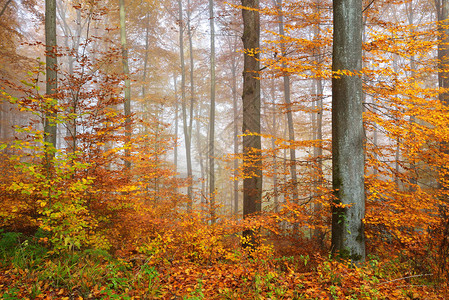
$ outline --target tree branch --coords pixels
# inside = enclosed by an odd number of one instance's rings
[[[7,7],[12,1],[13,0],[8,0],[4,6],[0,13],[0,19],[1,17],[4,13]]]

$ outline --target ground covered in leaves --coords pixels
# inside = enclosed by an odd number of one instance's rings
[[[386,256],[371,255],[363,265],[355,266],[345,261],[338,261],[316,251],[303,254],[293,249],[305,249],[303,245],[288,242],[265,241],[258,250],[250,254],[240,249],[237,237],[224,239],[223,243],[211,242],[212,249],[205,247],[193,247],[181,250],[170,246],[175,240],[168,241],[153,247],[152,253],[133,252],[112,254],[103,250],[87,249],[53,253],[45,243],[44,238],[8,232],[1,234],[0,245],[1,268],[0,273],[0,299],[274,299],[449,299],[448,283],[434,274],[418,273],[414,262],[400,255]]]

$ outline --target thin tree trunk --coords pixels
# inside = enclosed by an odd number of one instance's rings
[[[183,17],[182,0],[178,0],[179,12],[179,19],[180,33],[179,40],[180,46],[181,72],[181,89],[182,105],[183,127],[185,144],[187,165],[187,176],[189,181],[190,181],[187,189],[188,203],[187,210],[191,211],[193,204],[192,174],[191,159],[191,125],[189,128],[187,117],[187,111],[186,88],[185,89],[186,74],[184,56],[184,31]]]
[[[122,60],[123,72],[125,77],[124,98],[124,103],[125,125],[125,143],[128,144],[125,148],[125,168],[129,171],[131,167],[130,156],[129,144],[131,139],[132,130],[131,125],[131,99],[130,78],[128,58],[128,48],[126,34],[126,16],[124,0],[119,0],[120,12],[120,35],[122,54]]]
[[[210,202],[210,206],[211,220],[212,224],[216,222],[215,209],[215,163],[214,159],[215,153],[215,147],[214,143],[215,137],[215,74],[215,40],[214,11],[213,0],[209,0],[210,36],[211,51],[210,56],[210,74],[211,78],[210,89],[210,101],[209,136],[209,180]]]
[[[277,132],[277,124],[276,111],[277,111],[275,98],[275,90],[274,79],[272,79],[271,82],[271,89],[272,111],[272,131],[271,144],[273,151],[273,183],[274,205],[274,211],[276,214],[279,210],[278,183],[278,176],[277,172],[278,172],[277,160],[276,153],[277,155],[275,140],[276,142],[275,136]]]
[[[234,137],[233,135],[234,143],[234,155],[237,155],[239,153],[238,140],[238,114],[237,91],[237,70],[236,59],[233,58],[231,65],[232,84],[231,89],[232,87],[233,111],[233,125]],[[234,215],[238,216],[239,208],[239,192],[238,194],[239,184],[237,171],[238,167],[238,159],[234,159],[234,181],[233,185],[234,191],[233,193],[234,197]]]
[[[56,27],[56,0],[45,0],[45,29],[46,51],[46,95],[51,98],[57,93],[57,67],[58,69],[57,60],[57,50]],[[55,120],[56,116],[57,116],[52,106],[46,113],[44,125],[45,139],[44,137],[45,142],[50,144],[54,148],[56,147],[57,127]]]
[[[315,91],[314,110],[313,114],[316,115],[315,119],[316,123],[314,127],[316,131],[313,139],[318,141],[313,150],[314,155],[314,159],[316,163],[316,171],[314,181],[314,191],[317,191],[319,186],[321,186],[323,182],[323,166],[322,159],[323,153],[322,142],[323,138],[322,129],[323,101],[323,82],[321,78],[315,78]],[[324,234],[320,227],[314,231],[314,235],[320,245],[324,246]],[[319,67],[321,64],[321,58],[322,54],[319,48],[317,46],[315,53],[315,61]],[[314,35],[315,39],[319,39],[320,31],[320,22],[314,25]],[[319,201],[315,203],[314,209],[317,215],[320,215],[322,208],[321,204]],[[315,1],[317,15],[320,15],[320,0]],[[313,195],[317,198],[317,194]]]
[[[187,159],[187,167],[188,175],[190,182],[188,189],[190,191],[188,192],[190,201],[189,205],[191,210],[193,203],[193,173],[192,168],[191,149],[192,139],[193,121],[193,117],[195,98],[194,72],[194,66],[193,47],[191,22],[191,13],[190,0],[187,0],[187,30],[189,43],[190,63],[190,99],[189,122],[189,136],[190,140],[188,150],[186,146],[186,152],[188,152]]]
[[[288,132],[289,142],[291,143],[295,141],[295,133],[293,119],[291,99],[290,84],[290,77],[288,73],[284,71],[283,77],[284,97],[284,101],[286,105],[287,111],[287,116]],[[298,193],[296,163],[296,150],[292,145],[290,148],[290,170],[291,182],[293,194],[293,203],[298,204]],[[285,34],[284,27],[284,22],[282,8],[282,0],[273,0],[278,12],[278,28],[281,40]],[[286,57],[287,54],[285,49],[285,45],[282,41],[280,44],[282,57]],[[281,66],[283,70],[287,67],[284,62],[282,62]],[[297,231],[297,227],[295,224],[294,227]]]
[[[179,109],[178,97],[177,84],[177,77],[174,73],[173,78],[174,84],[175,104],[175,135],[174,154],[174,163],[175,173],[179,172],[178,171],[178,142],[177,144],[178,137],[178,133],[179,123],[178,119]]]
[[[201,124],[201,120],[202,108],[199,104],[195,113],[195,135],[196,143],[198,151],[198,162],[200,167],[201,185],[201,189],[202,195],[201,200],[202,204],[206,204],[207,202],[206,189],[206,184],[205,180],[206,174],[204,164],[203,151],[202,140],[200,132]]]
[[[400,167],[399,163],[400,157],[400,144],[401,140],[400,139],[400,135],[398,134],[396,138],[395,163],[395,183],[397,188],[399,188],[400,180],[399,175]],[[397,73],[398,75],[399,68],[398,70],[397,60],[398,58],[396,54],[393,54],[393,69],[396,75]],[[397,123],[397,126],[400,126],[398,117],[395,118],[395,119]]]
[[[409,191],[414,192],[416,187],[417,181],[417,170],[412,158],[411,157],[410,164],[411,176],[410,180],[410,184]],[[408,3],[406,3],[407,13],[408,20],[413,32],[414,17],[414,11],[413,0]],[[416,74],[416,70],[415,57],[416,56],[412,55],[409,60],[411,72],[410,73],[410,79],[411,77],[414,84]],[[411,113],[409,122],[410,128],[410,133],[409,140],[411,141],[415,140],[415,135],[414,137],[413,129],[415,122],[415,116]]]
[[[141,90],[143,101],[145,101],[146,93],[146,83],[147,75],[148,61],[149,41],[149,31],[150,27],[149,20],[149,15],[147,12],[145,19],[146,19],[145,38],[145,43],[144,58],[144,62],[142,78],[142,90]]]
[[[365,239],[363,223],[365,212],[364,167],[364,138],[362,92],[362,81],[359,73],[362,67],[362,0],[333,0],[333,7],[333,43],[333,56],[332,71],[337,72],[344,70],[356,73],[351,75],[332,76],[332,146],[333,186],[335,198],[332,208],[332,251],[355,262],[363,261],[365,257]]]

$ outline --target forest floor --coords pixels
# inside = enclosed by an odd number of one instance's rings
[[[9,232],[0,235],[0,299],[191,299],[385,299],[449,299],[448,282],[432,274],[418,273],[416,267],[412,270],[411,265],[415,263],[396,257],[382,258],[370,255],[362,265],[356,266],[344,261],[337,261],[315,251],[313,255],[301,254],[291,251],[295,245],[290,244],[290,249],[273,250],[273,247],[259,250],[249,255],[237,247],[231,247],[218,258],[201,258],[193,250],[178,257],[166,252],[162,256],[133,253],[126,255],[113,255],[103,250],[87,249],[55,254],[36,238]],[[294,255],[284,255],[289,252]]]

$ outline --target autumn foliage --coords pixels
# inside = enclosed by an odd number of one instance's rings
[[[441,37],[437,30],[438,24],[425,13],[420,21],[408,18],[400,21],[378,12],[395,7],[409,11],[411,1],[366,1],[363,71],[357,75],[346,69],[336,75],[331,72],[329,53],[332,44],[330,2],[312,1],[287,1],[282,7],[264,6],[260,12],[266,25],[263,47],[245,53],[261,53],[259,78],[266,87],[261,153],[251,156],[217,150],[217,187],[214,196],[214,223],[211,216],[210,196],[200,186],[206,178],[184,178],[171,158],[180,143],[166,114],[178,114],[177,95],[169,91],[166,77],[180,72],[168,62],[176,56],[150,39],[156,46],[145,51],[164,55],[162,59],[150,58],[160,68],[147,76],[159,84],[133,94],[134,113],[124,114],[122,60],[117,29],[103,24],[118,22],[114,5],[102,0],[74,3],[65,8],[92,27],[92,32],[83,27],[76,29],[87,37],[75,44],[67,39],[58,51],[61,67],[58,91],[50,98],[42,90],[45,65],[39,58],[27,58],[24,53],[11,52],[2,65],[19,69],[15,64],[25,64],[27,72],[2,72],[0,98],[2,118],[7,113],[20,119],[12,127],[1,119],[0,142],[0,299],[447,299],[449,295],[449,164],[448,142],[449,106],[438,97],[447,92],[437,85],[438,61],[435,52]],[[365,262],[358,264],[330,255],[331,210],[334,198],[331,182],[331,154],[329,86],[332,76],[349,75],[363,77],[364,95],[366,217],[364,221],[368,256]],[[232,213],[236,207],[228,204],[226,184],[253,176],[244,170],[252,170],[261,165],[264,178],[262,212],[244,219]],[[290,76],[295,85],[305,91],[288,105],[278,99],[283,91],[276,88],[283,76]],[[59,143],[56,147],[46,142],[43,121],[51,112],[58,127]],[[148,20],[158,20],[162,9],[172,9],[169,3],[145,3]],[[296,116],[296,140],[289,140],[284,133],[287,126],[286,115],[290,111]],[[130,76],[133,88],[140,89],[151,80],[139,74],[140,64]],[[234,30],[229,11],[237,7],[222,8],[223,28]],[[242,232],[249,229],[255,233],[255,247],[241,247],[246,242]],[[279,13],[283,14],[286,32],[283,36],[277,30]],[[19,35],[16,31],[5,47],[18,48]],[[292,148],[302,155],[294,161],[288,160],[287,153]],[[131,42],[143,29],[131,23]],[[41,51],[42,44],[29,42],[22,46]],[[135,54],[143,56],[142,44],[134,40]],[[0,19],[0,35],[4,40],[8,29]],[[294,183],[290,172],[293,163],[299,177]],[[187,187],[194,188],[193,200],[187,197]],[[194,122],[201,125],[201,107],[198,103],[199,113]],[[131,139],[127,138],[128,119],[132,126]],[[141,14],[140,9],[130,5],[132,13]],[[200,86],[197,91],[200,98],[206,88]],[[226,89],[218,85],[218,93]]]

